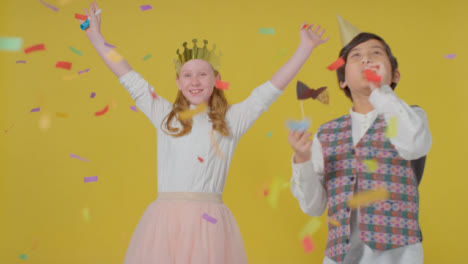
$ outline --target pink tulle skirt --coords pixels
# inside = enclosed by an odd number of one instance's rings
[[[248,263],[240,231],[234,218],[227,206],[223,204],[220,194],[210,193],[159,193],[158,198],[147,207],[133,234],[125,258],[124,264],[239,264]]]

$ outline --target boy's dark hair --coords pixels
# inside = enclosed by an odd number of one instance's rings
[[[347,58],[351,50],[358,45],[371,39],[374,39],[379,41],[384,45],[385,49],[390,61],[392,69],[392,77],[394,76],[395,72],[398,67],[398,63],[396,57],[394,57],[388,44],[379,36],[371,33],[366,33],[364,32],[359,34],[351,40],[351,42],[341,49],[339,56],[347,63]],[[346,64],[337,69],[337,75],[339,83],[345,81],[345,70]],[[349,87],[345,87],[343,90],[346,96],[352,100],[351,93]],[[397,83],[392,82],[390,86],[394,90],[397,84]]]

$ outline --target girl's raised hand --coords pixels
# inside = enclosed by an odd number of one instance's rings
[[[84,12],[87,17],[88,15],[89,22],[89,26],[85,31],[86,35],[90,38],[101,34],[101,27],[100,29],[101,21],[101,14],[95,15],[95,14],[99,9],[97,2],[95,2],[90,4],[89,12],[85,7]],[[84,22],[85,21],[79,20],[80,24]]]
[[[313,26],[313,24],[307,25],[304,21],[302,25],[300,31],[301,43],[310,47],[313,49],[322,44],[328,41],[329,37],[323,38],[322,40],[322,37],[325,31],[325,29],[320,30],[321,26],[319,25],[315,27],[316,28],[312,30]]]
[[[288,137],[288,141],[293,149],[295,153],[295,158],[294,162],[297,163],[301,163],[311,159],[311,152],[312,140],[308,140],[310,139],[308,138],[312,136],[312,133],[304,131],[290,131]]]

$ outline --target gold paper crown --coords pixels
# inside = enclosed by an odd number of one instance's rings
[[[212,50],[208,50],[207,47],[208,41],[203,39],[204,45],[201,49],[196,44],[198,39],[193,39],[193,48],[191,49],[187,48],[187,42],[183,43],[184,50],[181,55],[178,48],[177,50],[178,58],[174,59],[175,67],[178,75],[184,63],[190,60],[197,59],[201,59],[206,61],[210,63],[215,71],[219,71],[220,67],[220,60],[221,52],[218,56],[215,52],[216,46],[214,43]]]
[[[339,26],[342,44],[343,48],[344,47],[351,42],[352,39],[360,33],[361,33],[361,30],[356,27],[341,17],[342,16],[337,15],[337,18]]]

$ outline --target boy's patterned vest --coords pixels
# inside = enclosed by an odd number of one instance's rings
[[[374,250],[382,251],[420,242],[422,238],[418,221],[419,199],[417,184],[410,162],[402,158],[391,143],[385,136],[386,123],[383,115],[378,115],[375,121],[355,147],[353,145],[351,115],[346,115],[321,126],[318,131],[318,138],[322,147],[324,158],[325,181],[328,198],[328,218],[339,221],[339,226],[328,224],[329,230],[325,255],[338,263],[342,262],[349,249],[350,225],[351,210],[346,203],[351,199],[354,193],[385,188],[390,194],[390,199],[360,207],[359,228],[361,240]],[[377,170],[370,172],[362,161],[373,158],[377,163]],[[358,180],[358,190],[355,190],[355,180]]]

